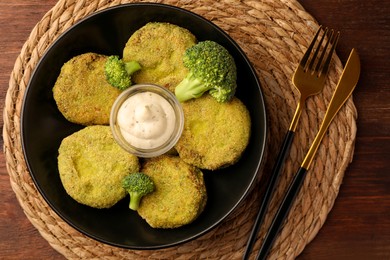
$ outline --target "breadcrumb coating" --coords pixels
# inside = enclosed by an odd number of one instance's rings
[[[150,226],[154,228],[176,228],[193,222],[201,213],[206,205],[207,197],[206,189],[203,177],[203,173],[197,168],[186,163],[176,156],[169,156],[165,155],[147,160],[143,166],[141,171],[151,177],[155,185],[155,191],[143,197],[138,212],[141,217],[145,219]]]
[[[199,98],[182,103],[185,121],[182,135],[175,147],[180,157],[186,162],[202,169],[214,170],[234,164],[238,161],[249,142],[251,125],[250,115],[246,107],[238,98],[234,97],[230,102],[220,103],[207,94]]]
[[[121,184],[124,177],[133,172],[138,172],[140,167],[138,158],[135,156],[124,151],[114,140],[109,126],[87,126],[87,127],[63,139],[59,148],[58,163],[58,167],[61,180],[66,191],[73,199],[82,204],[97,208],[109,208],[125,197],[126,193]]]
[[[67,120],[74,123],[84,125],[108,125],[111,108],[115,100],[122,91],[112,86],[106,81],[104,67],[107,57],[96,53],[86,53],[74,57],[67,62],[62,66],[61,71],[53,88],[53,96],[60,111]]]
[[[186,29],[170,23],[154,22],[150,22],[145,25],[132,34],[127,43],[123,51],[123,61],[130,61],[135,60],[141,65],[142,69],[134,74],[131,79],[136,83],[153,83],[167,88],[173,92],[177,84],[188,74],[188,70],[183,66],[183,56],[186,49],[196,44],[196,38],[191,32]]]

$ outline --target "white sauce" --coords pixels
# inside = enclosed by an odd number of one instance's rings
[[[141,92],[129,97],[121,106],[118,111],[117,120],[121,133],[125,140],[135,147],[143,149],[151,149],[159,147],[169,139],[174,131],[176,118],[174,110],[170,103],[166,99],[155,93],[151,92]]]

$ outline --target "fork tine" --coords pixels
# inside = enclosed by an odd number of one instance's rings
[[[323,49],[321,56],[318,61],[317,65],[314,71],[315,72],[319,73],[320,71],[320,67],[322,66],[323,62],[323,60],[327,51],[329,44],[333,39],[334,32],[333,28],[329,33],[329,36],[327,32],[327,35],[326,35],[328,39]]]
[[[305,69],[311,71],[313,68],[318,56],[318,54],[320,50],[326,35],[328,34],[328,28],[326,27],[318,44],[317,43],[317,47],[315,51],[315,52],[312,57],[309,66]],[[320,59],[317,64],[320,63],[320,62],[324,55],[324,51],[323,51]],[[327,48],[327,46],[329,41],[328,40],[324,49],[325,51]]]
[[[322,26],[320,26],[317,31],[311,43],[306,51],[299,64],[299,66],[305,67],[306,64],[309,58],[316,41],[317,41],[318,36],[322,28]]]
[[[321,66],[321,63],[323,62],[317,64],[316,71],[318,72],[318,76],[325,75],[326,75],[329,68],[331,59],[335,50],[336,46],[337,45],[340,33],[338,30],[338,32],[334,34],[332,29],[331,39],[327,42],[331,41],[331,48],[325,61]],[[325,50],[323,54],[323,55],[325,54]],[[322,60],[323,56],[322,58],[321,56],[321,62]]]

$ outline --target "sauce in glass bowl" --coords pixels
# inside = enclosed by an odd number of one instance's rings
[[[160,155],[170,150],[176,143],[180,137],[183,129],[184,119],[182,108],[173,93],[162,87],[151,84],[138,84],[128,88],[116,100],[111,111],[110,124],[115,140],[127,151],[141,157],[152,157]]]

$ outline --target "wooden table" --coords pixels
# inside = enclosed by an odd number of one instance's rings
[[[304,250],[298,259],[390,259],[390,55],[390,1],[386,0],[300,0],[301,4],[322,24],[340,30],[342,34],[337,50],[339,56],[344,64],[352,47],[356,47],[361,57],[362,73],[358,86],[354,93],[354,101],[357,107],[359,117],[357,122],[358,128],[354,160],[347,170],[338,198],[324,226],[316,237]],[[64,259],[61,255],[54,250],[31,224],[24,214],[11,188],[5,164],[5,155],[0,153],[0,197],[1,201],[0,216],[0,259]],[[15,60],[32,29],[47,11],[55,5],[56,0],[14,0],[10,1],[0,0],[0,98],[3,105],[8,86],[8,82]]]

